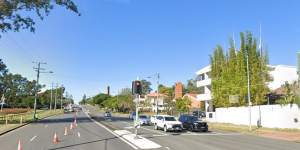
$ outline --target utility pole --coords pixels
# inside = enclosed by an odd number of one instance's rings
[[[62,101],[63,97],[63,85],[61,85],[61,93],[60,97],[61,95],[60,100],[61,108],[60,109],[62,110],[63,105]]]
[[[50,105],[50,110],[52,110],[52,106],[53,96],[53,81],[51,84],[51,92]]]
[[[252,131],[251,122],[251,104],[252,106],[251,102],[251,98],[250,87],[250,78],[249,63],[249,54],[247,50],[246,60],[247,62],[247,80],[248,94],[248,102],[249,116],[249,131]]]
[[[48,72],[42,71],[46,69],[42,68],[41,69],[41,65],[46,64],[45,62],[32,62],[36,64],[38,64],[36,65],[38,66],[33,69],[37,72],[37,76],[35,88],[35,96],[34,105],[34,109],[33,120],[35,120],[37,119],[36,116],[37,99],[38,95],[38,89],[39,81],[40,73],[54,73],[51,71]]]
[[[55,100],[54,109],[56,112],[57,106],[57,93],[58,83],[56,83],[55,94]]]

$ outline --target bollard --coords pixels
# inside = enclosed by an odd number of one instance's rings
[[[6,125],[8,124],[8,119],[7,115],[5,115]]]

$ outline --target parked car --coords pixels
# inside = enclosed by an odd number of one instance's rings
[[[150,117],[150,122],[153,126],[156,122],[156,119],[157,115],[154,115]]]
[[[198,117],[196,117],[192,115],[181,115],[179,118],[179,120],[182,124],[183,125],[183,129],[186,129],[190,131],[201,131],[206,132],[208,131],[208,127],[207,123],[199,120]]]
[[[155,130],[162,129],[166,132],[171,131],[182,131],[183,127],[181,122],[177,121],[175,117],[174,116],[164,115],[158,115],[156,118],[156,123],[155,121],[154,128]]]
[[[107,112],[104,113],[104,118],[106,119],[110,119],[112,117],[111,113],[107,111]]]
[[[129,115],[129,119],[130,119],[134,120],[136,116],[136,112],[131,112]]]
[[[140,115],[139,118],[140,125],[150,125],[150,119],[145,115]]]
[[[205,118],[206,117],[206,113],[203,111],[193,111],[192,115],[199,118]]]

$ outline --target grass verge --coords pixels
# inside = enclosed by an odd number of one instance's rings
[[[21,125],[20,122],[20,116],[14,116],[11,118],[8,119],[13,119],[9,121],[7,125],[4,123],[0,124],[0,135],[2,135],[8,132],[23,126],[32,122],[33,120],[32,113],[27,113],[22,115],[22,119],[23,121]],[[61,114],[63,114],[63,111],[57,110],[59,111],[39,111],[37,112],[37,116],[39,120],[49,117]]]

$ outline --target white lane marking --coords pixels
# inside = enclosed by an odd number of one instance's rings
[[[138,149],[136,146],[131,143],[127,141],[123,138],[115,133],[111,130],[109,129],[105,126],[93,119],[86,113],[87,117],[94,122],[94,123],[103,128],[112,134],[117,137],[124,142],[130,146],[135,149]]]
[[[31,143],[36,137],[37,139],[37,136],[33,136],[30,140]]]
[[[128,127],[124,127],[124,129],[133,129],[135,127],[130,126]]]
[[[170,150],[170,148],[168,147],[164,147],[168,150]]]
[[[49,127],[47,126],[49,125],[45,125],[45,128]]]
[[[80,137],[81,135],[79,131],[77,134],[80,139]]]
[[[140,136],[136,136],[136,135],[126,130],[115,130],[114,132],[127,140],[135,145],[141,149],[154,149],[161,148],[161,146],[156,143],[145,138]]]

